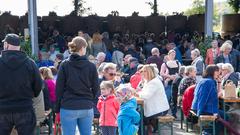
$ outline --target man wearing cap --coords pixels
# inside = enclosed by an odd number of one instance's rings
[[[41,90],[42,86],[42,81],[40,76],[39,71],[34,61],[29,58],[24,52],[20,51],[20,41],[18,35],[14,34],[7,34],[5,38],[2,42],[4,43],[4,51],[2,51],[2,55],[0,58],[0,134],[7,135],[9,134],[14,126],[17,131],[19,135],[32,135],[36,124],[36,119],[33,108],[33,103],[32,98],[38,96]]]

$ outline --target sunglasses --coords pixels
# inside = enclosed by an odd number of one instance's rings
[[[116,73],[107,73],[111,76],[116,76]]]

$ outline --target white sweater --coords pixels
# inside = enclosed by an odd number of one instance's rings
[[[158,77],[157,77],[144,84],[144,86],[141,92],[139,92],[139,97],[143,99],[144,101],[144,115],[145,117],[149,117],[156,114],[163,112],[169,109],[169,105],[167,100],[167,96],[166,96],[164,87],[162,83]]]

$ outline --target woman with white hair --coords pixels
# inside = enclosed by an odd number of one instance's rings
[[[229,80],[233,82],[233,85],[234,83],[237,88],[238,84],[239,79],[240,81],[239,74],[240,73],[234,72],[234,69],[232,65],[228,63],[226,63],[222,65],[222,74],[223,78],[221,83],[223,87],[225,85],[227,80]]]
[[[96,57],[96,64],[95,62],[97,69],[101,64],[102,63],[105,61],[106,55],[104,52],[99,52]]]
[[[178,88],[179,92],[178,90],[178,95],[182,96],[184,92],[189,86],[197,84],[196,83],[196,71],[197,73],[196,68],[195,66],[187,66],[185,69],[185,76],[181,81]]]
[[[205,68],[205,66],[203,58],[200,54],[199,48],[198,50],[197,48],[191,51],[191,57],[193,61],[191,64],[191,65],[195,67],[197,72],[196,75],[197,75],[196,77],[196,81],[199,82],[202,77],[203,72]]]
[[[215,63],[215,64],[220,63],[230,63],[233,67],[236,72],[236,70],[238,65],[237,62],[237,57],[233,55],[230,53],[232,49],[232,45],[229,41],[225,41],[227,42],[224,42],[222,46],[220,48],[221,53],[219,57],[216,58]]]

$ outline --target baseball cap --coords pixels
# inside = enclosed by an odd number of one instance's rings
[[[3,41],[2,39],[2,42],[6,42],[11,45],[15,46],[19,46],[20,44],[20,40],[18,35],[14,34],[7,34],[4,39]]]

